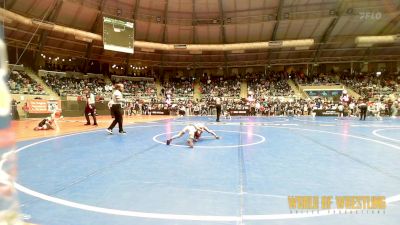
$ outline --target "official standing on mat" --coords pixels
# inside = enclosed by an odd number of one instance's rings
[[[112,96],[111,114],[114,115],[114,120],[107,130],[108,133],[113,134],[112,130],[118,122],[119,129],[119,133],[122,134],[126,134],[126,133],[123,129],[123,105],[125,101],[123,98],[122,93],[124,86],[123,84],[116,84],[115,86],[115,90]]]
[[[215,100],[217,115],[217,117],[216,122],[220,122],[221,108],[221,99],[220,97],[216,97]]]
[[[366,100],[361,100],[363,101],[359,104],[360,114],[360,120],[365,120],[368,106],[367,105],[365,101]]]
[[[95,97],[93,93],[91,93],[89,88],[87,87],[86,87],[84,92],[86,99],[85,116],[87,123],[84,125],[91,125],[89,117],[90,114],[93,118],[93,125],[96,126],[98,125],[96,119],[96,114],[95,101]]]

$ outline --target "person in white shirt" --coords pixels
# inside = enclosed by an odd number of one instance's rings
[[[308,115],[308,106],[309,105],[305,104],[303,106],[303,115]]]
[[[259,101],[257,101],[255,105],[256,113],[257,114],[261,113],[260,112],[261,105]]]
[[[96,119],[96,114],[95,101],[95,97],[93,93],[91,93],[89,88],[87,86],[84,91],[85,96],[86,100],[85,115],[85,116],[87,123],[84,125],[91,125],[89,117],[91,115],[93,118],[93,125],[96,126],[98,125]]]
[[[398,112],[399,102],[400,101],[396,101],[392,104],[391,109],[391,114],[392,118],[396,118]]]
[[[194,115],[196,115],[196,116],[200,114],[200,108],[198,104],[196,104],[195,106],[194,104],[193,111]]]
[[[316,116],[316,110],[318,110],[318,109],[317,105],[313,103],[312,106],[311,114],[312,118],[315,118]]]
[[[378,99],[378,101],[374,103],[375,107],[375,109],[374,113],[377,120],[382,120],[382,117],[380,116],[380,112],[382,108],[382,104]]]
[[[111,113],[114,117],[112,124],[108,127],[107,131],[109,134],[113,134],[112,130],[116,125],[118,122],[119,129],[119,133],[122,134],[126,134],[126,133],[123,129],[123,103],[124,105],[125,101],[123,98],[122,92],[124,88],[124,84],[116,84],[115,86],[115,90],[112,96],[112,100]]]
[[[349,105],[350,113],[351,115],[349,116],[354,116],[355,112],[355,103],[352,101]]]
[[[339,113],[338,117],[342,118],[344,113],[344,106],[341,102],[337,108]]]

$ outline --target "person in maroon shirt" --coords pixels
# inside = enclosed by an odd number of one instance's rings
[[[95,99],[94,94],[91,93],[89,88],[87,87],[86,86],[84,93],[86,99],[85,116],[87,123],[84,125],[91,125],[89,117],[90,114],[93,118],[93,125],[95,126],[99,125],[97,123],[96,116]]]

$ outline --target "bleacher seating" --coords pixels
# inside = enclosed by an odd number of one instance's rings
[[[189,99],[193,98],[194,92],[194,84],[193,80],[187,79],[172,79],[168,82],[165,82],[162,86],[162,91],[160,91],[165,93],[163,94],[171,94],[173,98],[185,99]]]
[[[251,91],[254,93],[254,97],[257,98],[280,97],[286,97],[294,95],[294,93],[288,84],[288,75],[282,72],[278,73],[274,72],[270,72],[266,74],[255,73],[247,75],[248,89],[249,93]]]
[[[240,96],[240,79],[237,77],[232,77],[225,79],[221,77],[212,77],[214,78],[202,79],[201,82],[201,88],[202,98],[206,99],[210,97],[211,96],[218,96],[226,98],[234,99],[238,99]]]
[[[18,71],[14,70],[10,74],[8,81],[8,85],[11,93],[14,94],[21,94],[40,95],[44,95],[46,94],[42,85],[39,84],[28,76],[26,72],[22,71]]]

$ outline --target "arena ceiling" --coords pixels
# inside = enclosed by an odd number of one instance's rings
[[[135,54],[117,53],[103,50],[103,44],[99,40],[88,43],[77,39],[71,35],[38,29],[24,25],[13,22],[6,23],[5,35],[8,45],[24,47],[35,34],[28,48],[36,50],[37,54],[44,52],[111,62],[134,62],[139,61],[150,65],[195,67],[196,66],[236,66],[280,64],[389,60],[400,60],[400,43],[380,44],[369,47],[360,47],[355,44],[355,36],[400,34],[400,0],[5,0],[5,9],[29,18],[34,18],[65,26],[100,34],[102,33],[102,15],[108,15],[135,21],[135,39],[143,41],[180,44],[212,44],[257,42],[314,38],[315,44],[307,49],[295,49],[291,48],[250,50],[238,53],[226,52],[210,52],[204,51],[200,54],[191,54],[186,51],[169,52],[165,51],[146,52],[139,48],[135,48]]]

